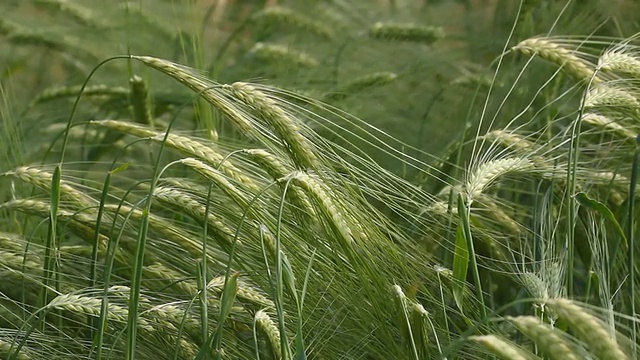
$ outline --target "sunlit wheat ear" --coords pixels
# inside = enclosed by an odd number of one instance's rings
[[[272,154],[265,150],[259,149],[246,149],[242,151],[247,154],[251,160],[255,162],[258,166],[264,170],[276,181],[287,176],[293,169],[290,165],[283,162]],[[287,188],[287,197],[293,204],[301,209],[303,213],[303,217],[309,220],[314,216],[315,212],[311,203],[307,195],[297,185],[293,184]],[[283,189],[285,184],[281,182],[280,184]]]
[[[323,101],[341,100],[358,93],[366,89],[374,87],[381,86],[394,82],[397,78],[397,74],[389,72],[377,72],[360,77],[334,89],[322,97]]]
[[[237,297],[242,300],[249,302],[257,306],[271,309],[275,308],[274,302],[272,301],[264,294],[254,286],[243,281],[239,282]],[[220,276],[213,279],[207,284],[207,288],[215,290],[221,293],[224,289],[225,278],[224,276]]]
[[[209,231],[213,232],[217,238],[221,239],[225,242],[230,244],[233,240],[235,231],[228,226],[219,218],[210,212],[206,214],[206,206],[198,201],[188,194],[177,189],[159,186],[154,189],[154,197],[161,201],[165,205],[184,212],[193,219],[200,222],[207,221]]]
[[[169,147],[176,150],[185,155],[195,157],[204,162],[212,166],[219,168],[222,173],[253,190],[259,189],[259,186],[249,177],[244,174],[243,171],[236,167],[231,159],[225,159],[225,155],[215,151],[215,146],[204,144],[188,137],[175,134],[168,134],[165,144]],[[156,131],[143,126],[123,121],[113,120],[97,120],[90,123],[141,138],[148,138],[157,142],[163,142],[165,133],[161,131]]]
[[[320,179],[315,178],[304,172],[296,171],[287,176],[297,185],[304,189],[315,204],[318,210],[329,222],[331,230],[338,236],[342,243],[346,248],[350,248],[354,240],[352,231],[346,218],[340,209],[329,194],[329,189],[322,183]]]
[[[369,34],[372,38],[379,39],[418,42],[427,44],[431,44],[445,36],[444,30],[442,28],[433,26],[423,26],[411,24],[397,23],[389,23],[379,22],[370,27]]]
[[[592,87],[588,91],[584,101],[584,107],[588,109],[602,107],[612,107],[632,109],[637,109],[640,104],[636,96],[626,90],[631,89],[628,84],[610,82],[599,84]]]
[[[605,71],[618,72],[626,74],[635,77],[640,76],[640,62],[638,50],[636,47],[624,42],[605,51],[600,57],[598,63],[597,68]]]
[[[178,81],[191,89],[197,93],[202,93],[202,98],[206,100],[227,117],[242,134],[250,138],[260,138],[259,132],[254,126],[251,120],[251,116],[242,111],[220,92],[221,85],[207,79],[202,75],[198,74],[196,70],[161,59],[147,56],[133,56],[130,58],[140,61],[146,65],[162,72]]]
[[[309,54],[298,50],[293,49],[290,47],[277,44],[261,43],[257,43],[251,48],[250,53],[262,60],[276,64],[280,63],[280,64],[284,63],[302,67],[315,67],[319,65],[319,62]]]
[[[6,172],[4,175],[14,176],[25,182],[33,185],[48,192],[51,191],[51,187],[53,174],[49,172],[33,167],[20,167],[12,171]],[[70,202],[75,206],[84,210],[93,211],[98,204],[98,201],[86,195],[68,184],[64,181],[61,181],[60,188],[61,198]]]
[[[534,341],[538,347],[549,359],[556,360],[578,360],[582,359],[571,347],[560,331],[556,330],[549,325],[540,322],[538,318],[531,316],[522,316],[518,317],[507,317],[507,319],[515,325],[521,332]]]
[[[35,352],[25,347],[22,348],[19,353],[15,353],[16,348],[11,340],[0,339],[0,356],[4,359],[8,359],[10,354],[12,357],[12,359],[19,360],[27,360],[38,359],[41,357],[33,357],[29,355]]]
[[[281,336],[278,327],[265,311],[260,310],[255,313],[255,321],[259,329],[266,335],[272,350],[276,359],[281,359]]]
[[[532,170],[534,166],[533,162],[525,158],[518,157],[514,158],[507,158],[488,161],[477,166],[468,178],[466,184],[466,193],[468,202],[471,202],[490,186],[492,182],[496,181],[500,177],[508,173]]]
[[[582,121],[593,126],[601,128],[607,133],[614,134],[620,138],[629,140],[635,142],[637,134],[627,127],[623,126],[619,124],[612,118],[602,115],[594,113],[586,113],[581,117]]]
[[[511,341],[495,335],[483,335],[481,336],[471,336],[469,339],[482,345],[486,348],[493,354],[499,358],[505,360],[530,360],[538,358],[531,353],[521,348]]]
[[[18,270],[41,269],[43,265],[41,261],[35,261],[37,258],[33,256],[24,256],[23,252],[17,253],[9,251],[0,250],[0,266],[1,268]]]
[[[240,82],[236,82],[229,87],[231,91],[236,98],[254,111],[256,116],[262,119],[275,130],[276,133],[284,143],[291,157],[295,164],[303,169],[317,169],[321,167],[313,145],[303,134],[298,120],[293,117],[285,110],[271,97],[264,92],[249,84]]]
[[[571,330],[591,351],[598,359],[609,359],[616,360],[629,359],[617,342],[610,330],[601,320],[591,314],[571,300],[565,299],[552,299],[547,302],[557,316],[568,324]]]
[[[95,217],[84,213],[80,213],[60,208],[57,212],[58,220],[66,223],[70,230],[84,240],[88,242],[92,242],[95,235],[94,227],[96,221]],[[50,204],[43,201],[28,199],[16,199],[4,203],[0,203],[0,209],[5,209],[11,211],[18,211],[27,214],[38,216],[42,218],[46,218],[50,216],[51,212]],[[100,234],[98,238],[98,243],[100,250],[106,249],[106,245],[108,238]]]
[[[532,56],[537,55],[543,59],[563,68],[566,72],[577,80],[588,82],[593,78],[593,83],[598,83],[602,80],[594,76],[594,71],[593,66],[576,55],[576,51],[570,50],[554,42],[550,39],[542,38],[531,38],[521,42],[511,49]]]
[[[248,198],[219,171],[197,159],[191,158],[180,159],[180,162],[214,183],[216,185],[243,209],[247,207],[249,203]]]
[[[46,307],[48,309],[53,309],[66,310],[74,313],[95,316],[100,316],[102,299],[73,294],[63,294],[53,299]],[[128,310],[125,308],[115,304],[109,304],[108,315],[109,320],[116,321],[123,324],[127,323]],[[138,323],[139,327],[147,331],[154,331],[153,327],[146,319],[138,319]]]
[[[330,39],[334,37],[334,31],[323,23],[316,21],[309,17],[301,13],[295,11],[291,9],[280,6],[269,6],[253,15],[251,19],[264,21],[274,25],[284,25],[297,28],[314,35]]]

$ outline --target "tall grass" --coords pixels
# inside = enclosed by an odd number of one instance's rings
[[[3,43],[12,49],[0,83],[3,122],[0,187],[0,357],[10,359],[490,359],[637,359],[636,186],[637,181],[640,47],[626,16],[612,16],[601,2],[497,2],[480,6],[470,2],[259,2],[220,1],[208,6],[197,2],[152,1],[114,4],[83,1],[42,0],[0,4],[11,15],[0,22]],[[636,6],[623,0],[615,6]]]

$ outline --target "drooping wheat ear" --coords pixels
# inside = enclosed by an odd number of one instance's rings
[[[80,213],[60,208],[57,212],[57,216],[59,221],[65,222],[71,231],[87,242],[92,243],[95,235],[94,229],[96,221],[95,217],[84,213]],[[0,204],[0,209],[6,209],[10,211],[16,211],[45,218],[49,217],[51,213],[50,204],[42,201],[29,199],[16,199]],[[103,251],[106,249],[108,238],[100,234],[98,240],[99,251]]]
[[[250,159],[269,174],[273,180],[278,180],[285,177],[293,170],[292,167],[282,161],[272,154],[265,150],[259,149],[244,149],[243,152],[248,155]],[[296,185],[292,183],[287,190],[287,196],[291,202],[302,210],[306,218],[313,217],[315,213],[310,201],[306,194]],[[281,183],[281,187],[283,187],[284,183]]]
[[[496,142],[509,149],[516,151],[523,151],[533,149],[534,143],[522,136],[509,131],[501,130],[494,130],[484,135],[484,138]]]
[[[251,19],[264,21],[274,25],[285,25],[298,28],[320,37],[331,39],[334,37],[334,32],[323,23],[316,21],[305,15],[288,8],[280,6],[269,6],[253,15]]]
[[[165,292],[167,288],[165,284],[166,283],[170,283],[171,289],[176,289],[176,292],[182,295],[188,295],[192,297],[197,295],[199,290],[196,282],[191,279],[186,279],[185,275],[161,263],[157,262],[143,267],[143,282],[149,281],[147,286],[151,288],[153,286],[160,288]],[[209,301],[212,306],[219,306],[217,299],[210,298]],[[159,285],[156,280],[163,280],[165,283]],[[152,280],[154,284],[150,283]]]
[[[601,107],[612,107],[633,109],[637,109],[640,105],[639,100],[626,89],[631,89],[622,83],[617,84],[613,83],[602,83],[590,88],[585,98],[584,105],[586,109]]]
[[[146,65],[162,72],[168,75],[198,93],[202,92],[202,97],[225,115],[234,125],[239,130],[246,136],[250,138],[260,138],[261,136],[250,120],[251,117],[245,112],[240,110],[227,98],[221,94],[219,89],[221,85],[215,83],[205,78],[194,70],[187,67],[181,66],[166,60],[147,56],[133,56],[130,58],[140,61]]]
[[[192,218],[198,222],[206,221],[209,228],[217,238],[221,239],[226,243],[232,243],[235,232],[220,219],[210,212],[206,213],[206,206],[195,199],[187,193],[173,188],[159,186],[154,189],[154,196],[159,200],[166,205],[183,211]]]
[[[593,83],[600,83],[601,79],[594,76],[594,70],[591,64],[577,56],[575,51],[563,47],[559,44],[555,43],[550,39],[540,38],[531,38],[521,42],[511,49],[532,56],[538,55],[543,59],[563,68],[567,73],[579,81],[589,82],[593,77]]]
[[[75,97],[79,95],[82,88],[81,86],[61,86],[47,89],[34,98],[30,105],[68,97]],[[122,87],[111,87],[107,85],[90,85],[85,87],[82,93],[83,96],[92,97],[123,98],[129,97],[129,89]]]
[[[599,319],[574,302],[568,299],[552,299],[546,303],[555,313],[561,319],[567,323],[572,331],[592,352],[598,359],[625,360],[629,358],[621,348],[608,327]]]
[[[169,147],[176,150],[185,155],[192,156],[201,160],[212,166],[219,168],[225,175],[246,186],[253,190],[259,189],[258,185],[249,177],[243,174],[241,170],[235,166],[229,158],[225,160],[225,156],[216,151],[214,146],[211,144],[206,145],[188,137],[170,133],[167,137],[165,144]],[[141,138],[148,138],[153,141],[160,142],[164,139],[165,133],[160,131],[156,131],[143,126],[123,121],[111,120],[90,121],[93,124]]]
[[[398,78],[397,74],[390,72],[378,72],[370,74],[358,78],[333,90],[322,97],[323,101],[341,100],[347,97],[369,88],[373,87],[382,86],[393,82]]]
[[[506,317],[511,322],[525,335],[535,342],[541,351],[552,360],[578,360],[582,358],[573,350],[560,331],[556,330],[549,325],[541,322],[536,317],[530,316],[521,316],[517,317]]]
[[[281,335],[278,327],[265,311],[260,310],[255,313],[255,321],[258,327],[267,337],[271,346],[273,352],[276,359],[282,359],[281,348]]]
[[[318,210],[329,222],[330,228],[335,234],[342,241],[342,245],[349,249],[352,245],[354,240],[354,236],[346,217],[343,214],[341,209],[329,194],[329,189],[322,183],[320,179],[313,177],[305,172],[297,171],[288,175],[297,185],[304,189],[315,204]]]
[[[504,360],[528,360],[539,359],[537,356],[521,348],[511,341],[495,335],[483,335],[481,336],[471,336],[469,339],[482,345],[488,349],[491,353]]]
[[[319,169],[319,162],[312,143],[304,136],[298,120],[289,115],[283,108],[279,106],[275,100],[253,86],[246,83],[237,82],[228,87],[236,98],[254,111],[257,115],[271,126],[286,146],[295,164],[304,169]]]
[[[51,309],[67,310],[74,313],[95,316],[100,316],[101,310],[102,299],[73,294],[64,294],[58,296],[49,302],[46,308]],[[108,319],[122,323],[127,323],[128,310],[125,308],[116,304],[109,304],[108,313]],[[140,318],[138,322],[139,327],[147,331],[154,331],[153,326],[145,319]]]
[[[24,254],[18,254],[13,252],[0,250],[0,266],[3,268],[8,268],[16,270],[39,269],[43,266],[41,262],[35,260],[33,256],[29,257],[25,257]]]
[[[490,185],[500,177],[508,173],[524,171],[535,168],[532,161],[528,159],[520,157],[515,158],[507,158],[488,161],[476,167],[475,171],[469,176],[466,185],[466,191],[469,201],[471,201],[478,196]]]
[[[373,38],[378,39],[404,41],[419,42],[427,44],[431,44],[445,36],[444,30],[442,28],[433,26],[423,26],[411,24],[395,23],[388,23],[378,22],[369,28],[369,35]]]
[[[253,304],[261,307],[265,307],[271,309],[275,308],[274,302],[270,299],[254,286],[243,281],[238,281],[238,289],[237,296],[238,298],[249,302]],[[221,293],[224,289],[225,276],[220,276],[213,279],[207,284],[207,288],[214,290]]]
[[[67,0],[34,0],[33,3],[38,6],[57,12],[63,13],[69,16],[82,25],[90,27],[99,28],[105,27],[105,24],[98,20],[91,10],[88,8]]]
[[[633,48],[626,43],[622,43],[609,49],[600,56],[597,67],[602,70],[614,72],[619,72],[627,74],[633,77],[637,77],[640,76],[640,60],[636,51],[632,51]]]
[[[15,352],[16,348],[13,344],[13,341],[7,341],[3,339],[0,339],[0,358],[7,359],[11,358],[17,360],[27,360],[36,359],[27,354],[33,353],[28,348],[22,347],[18,353]]]
[[[252,47],[249,52],[258,58],[264,61],[276,64],[281,63],[285,63],[305,67],[315,67],[319,65],[319,62],[309,54],[298,50],[293,49],[290,47],[277,44],[270,44],[259,42]]]
[[[176,333],[181,326],[191,338],[200,342],[203,340],[201,336],[199,321],[191,314],[187,312],[187,310],[180,307],[173,303],[167,303],[154,306],[147,310],[141,313],[151,320],[157,323],[161,326],[171,329]]]
[[[635,142],[637,134],[627,127],[623,126],[619,124],[613,119],[606,116],[594,113],[585,113],[582,117],[582,121],[589,124],[594,126],[603,128],[607,133],[611,133],[623,139],[626,139]]]
[[[215,184],[243,209],[247,208],[249,201],[245,195],[223,175],[217,170],[199,160],[192,158],[185,158],[180,160],[181,163],[192,169]]]
[[[53,176],[51,173],[34,167],[20,167],[12,171],[6,172],[4,175],[14,176],[25,182],[40,188],[48,192],[51,191],[51,187]],[[89,211],[96,211],[95,207],[98,205],[98,201],[74,188],[64,181],[60,181],[60,193],[61,198],[71,202],[79,208]]]
[[[153,127],[154,122],[153,107],[147,85],[145,81],[140,76],[134,75],[129,81],[131,90],[130,95],[130,102],[132,106],[133,119],[138,123]]]

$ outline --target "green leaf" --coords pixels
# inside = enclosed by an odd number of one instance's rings
[[[453,274],[454,280],[452,284],[453,294],[456,304],[461,311],[463,311],[463,300],[467,273],[469,265],[469,255],[468,242],[466,238],[466,233],[462,219],[462,217],[466,216],[466,213],[460,213],[460,208],[459,210],[460,220],[457,227],[455,247],[453,262]]]

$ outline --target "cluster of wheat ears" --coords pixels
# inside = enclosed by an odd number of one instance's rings
[[[328,104],[369,87],[383,86],[398,78],[393,72],[376,72],[318,96],[248,82],[218,83],[202,72],[159,57],[130,55],[105,59],[81,85],[47,89],[30,103],[29,110],[69,97],[73,103],[65,118],[40,130],[58,136],[46,147],[33,150],[46,161],[0,170],[0,185],[6,189],[0,202],[0,356],[5,359],[508,359],[637,359],[638,353],[635,240],[637,212],[634,207],[639,148],[637,137],[640,118],[640,50],[635,38],[616,41],[604,37],[532,37],[507,47],[494,63],[495,74],[487,80],[474,75],[459,80],[479,87],[489,84],[476,123],[455,141],[441,163],[433,165],[407,153],[407,145],[373,126]],[[190,90],[160,109],[161,99],[141,76],[131,75],[128,88],[93,84],[93,75],[119,62],[160,73]],[[445,35],[440,28],[379,22],[369,27],[369,38],[430,44]],[[529,103],[506,121],[499,121],[504,104],[518,92],[521,78],[535,65],[550,70]],[[270,7],[251,17],[288,23],[327,39],[335,35],[332,29],[285,7]],[[250,49],[252,56],[310,67],[319,66],[315,58],[284,46],[261,42]],[[68,48],[67,44],[2,24],[0,32],[13,42]],[[80,107],[88,102],[124,107],[115,117],[79,117]],[[362,149],[374,149],[417,174],[415,181],[383,167]],[[516,57],[524,63],[512,84],[498,86],[499,73]],[[43,1],[60,6],[81,20],[87,15],[71,2]],[[197,129],[182,126],[194,115],[215,120]],[[496,107],[489,105],[495,89],[505,100]],[[543,105],[533,104],[541,93],[548,94]]]

